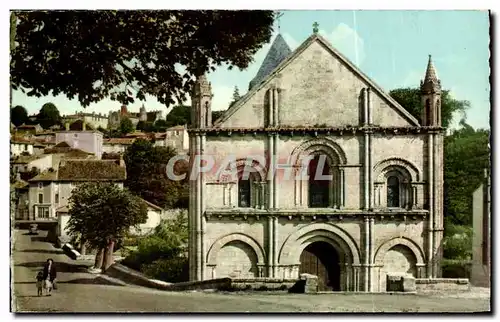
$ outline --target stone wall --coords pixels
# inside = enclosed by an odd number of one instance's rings
[[[440,292],[443,291],[466,291],[470,290],[470,284],[468,279],[463,279],[459,278],[455,279],[438,278],[434,279],[423,278],[421,279],[416,279],[417,292],[434,291]]]

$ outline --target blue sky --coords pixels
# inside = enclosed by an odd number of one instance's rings
[[[285,11],[280,23],[282,35],[293,51],[312,33],[312,25],[315,21],[319,23],[320,33],[386,91],[400,87],[416,87],[424,76],[428,55],[431,54],[444,89],[450,89],[456,99],[471,101],[471,108],[467,114],[467,122],[477,128],[489,128],[490,101],[489,64],[489,26],[488,13],[484,11]],[[213,110],[226,109],[231,99],[234,87],[238,86],[242,95],[246,92],[249,82],[255,75],[271,44],[267,44],[254,56],[255,62],[244,71],[236,70],[229,71],[225,65],[208,75],[214,92]],[[26,106],[29,114],[36,113],[45,102],[54,102],[63,115],[83,110],[78,101],[70,101],[65,96],[36,98],[28,97],[17,91],[13,97],[13,104]],[[120,103],[105,100],[85,108],[86,110],[105,113],[119,108]],[[166,114],[169,110],[150,96],[144,104],[148,110],[163,110]],[[136,102],[128,108],[132,111],[138,110],[143,102]]]

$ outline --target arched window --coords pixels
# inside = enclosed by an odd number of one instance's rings
[[[309,182],[309,208],[325,208],[330,206],[330,199],[329,201],[331,183],[330,181],[320,177],[321,175],[326,176],[330,174],[330,167],[328,162],[320,162],[327,159],[320,159],[319,154],[310,161],[308,170]],[[323,168],[322,173],[318,173],[322,166]]]
[[[428,126],[432,124],[432,112],[431,108],[430,99],[427,99],[425,104],[426,118],[426,122]]]
[[[251,183],[249,179],[244,180],[240,178],[238,182],[238,207],[246,208],[251,206]]]
[[[399,178],[395,176],[389,176],[387,180],[387,206],[390,207],[399,207],[400,205],[400,185]]]

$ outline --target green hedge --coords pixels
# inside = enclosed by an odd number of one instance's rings
[[[165,281],[175,283],[188,281],[189,277],[189,270],[188,259],[180,257],[179,258],[165,259],[161,259],[157,260],[150,264],[146,264],[141,266],[141,271],[147,276],[151,278]]]
[[[442,272],[442,278],[470,278],[471,274],[471,261],[465,260],[453,260],[445,259],[441,262]]]

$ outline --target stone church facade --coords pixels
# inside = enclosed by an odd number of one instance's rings
[[[422,122],[416,119],[318,34],[314,33],[298,48],[287,56],[277,53],[276,47],[284,48],[280,34],[275,40],[259,72],[261,79],[253,83],[249,91],[212,125],[210,105],[213,95],[205,76],[199,77],[192,94],[192,126],[189,130],[192,171],[198,173],[190,183],[189,228],[189,250],[190,280],[204,280],[223,277],[244,278],[297,278],[302,273],[318,274],[320,290],[382,292],[386,290],[387,273],[410,274],[417,278],[440,277],[443,231],[443,135],[440,106],[441,86],[430,58],[424,80],[421,84],[423,112]],[[319,180],[316,174],[331,176],[331,180]],[[215,166],[207,172],[209,162],[204,159],[213,159]],[[219,169],[237,170],[234,177]],[[309,176],[301,178],[295,175],[305,173]],[[259,156],[249,162],[247,156]]]

